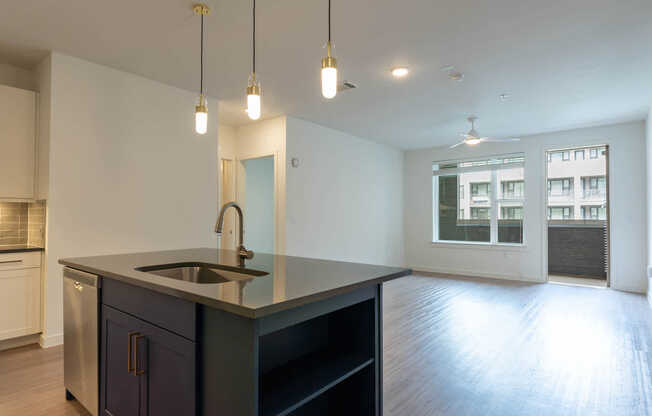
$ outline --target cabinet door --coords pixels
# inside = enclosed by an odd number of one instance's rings
[[[0,198],[14,198],[29,199],[34,198],[36,119],[36,96],[35,92],[0,85]]]
[[[0,340],[38,333],[40,329],[40,268],[21,268],[11,269],[3,266],[0,270]],[[7,260],[6,264],[11,263]]]
[[[141,378],[141,391],[145,393],[141,398],[141,415],[161,416],[196,415],[196,344],[188,339],[151,325],[146,324],[141,333],[134,341],[137,352],[137,370]]]
[[[100,395],[100,414],[107,416],[139,416],[141,388],[140,378],[129,369],[133,368],[133,339],[138,331],[142,329],[142,321],[107,306],[102,306],[101,360]]]

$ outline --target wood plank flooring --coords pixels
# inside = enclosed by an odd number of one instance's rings
[[[608,290],[557,285],[439,278],[413,276],[385,284],[384,315],[384,393],[385,415],[547,415],[652,415],[652,311],[644,296]]]
[[[384,415],[432,416],[437,415],[608,415],[612,416],[652,415],[652,311],[643,296],[609,290],[544,284],[534,285],[512,282],[411,276],[385,284],[384,323]],[[77,403],[65,401],[63,383],[63,347],[42,350],[37,345],[0,352],[0,416],[44,415],[53,416],[88,415]]]

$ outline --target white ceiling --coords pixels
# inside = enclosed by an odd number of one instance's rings
[[[286,114],[402,148],[421,148],[456,143],[460,132],[469,130],[465,118],[472,113],[480,117],[477,127],[481,134],[499,137],[524,135],[583,126],[644,118],[652,99],[652,0],[452,0],[333,0],[333,34],[341,79],[351,80],[359,86],[328,101],[320,98],[319,67],[326,35],[326,0],[257,0],[258,74],[263,90],[263,119]],[[76,0],[0,0],[0,61],[31,67],[51,49],[191,90],[198,90],[199,20],[191,11],[192,0],[122,0],[100,1]],[[207,0],[213,12],[206,20],[205,82],[210,96],[220,97],[220,116],[225,123],[237,125],[249,122],[243,110],[246,81],[251,68],[251,2],[239,0]],[[463,83],[451,82],[439,68],[452,64],[466,74]],[[408,65],[412,71],[406,79],[393,80],[388,70],[395,65]],[[509,102],[501,102],[498,97],[503,92],[511,95]]]

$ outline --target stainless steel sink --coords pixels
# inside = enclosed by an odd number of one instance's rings
[[[269,274],[266,272],[249,269],[244,269],[226,266],[200,263],[177,263],[175,264],[159,265],[147,266],[136,268],[136,270],[153,274],[164,277],[201,284],[216,284],[234,281],[247,281],[259,276],[264,276]]]

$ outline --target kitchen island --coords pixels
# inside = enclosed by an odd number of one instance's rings
[[[331,414],[382,415],[382,282],[411,274],[409,269],[275,255],[259,253],[242,264],[236,250],[195,249],[64,259],[59,262],[67,267],[100,277],[99,415],[308,415]]]

